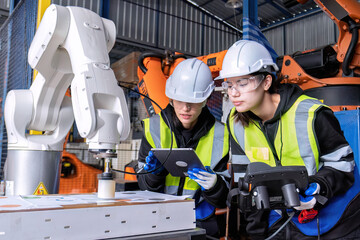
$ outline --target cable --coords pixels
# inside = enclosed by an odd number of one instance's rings
[[[283,143],[282,139],[283,141],[282,136],[282,118],[281,120],[282,116],[281,111],[280,112],[280,120],[279,118],[280,124],[280,144],[281,142],[280,151],[280,158],[279,160],[281,164],[282,156]]]
[[[349,67],[353,58],[355,51],[355,50],[359,37],[358,29],[360,28],[360,25],[355,22],[354,20],[349,17],[345,22],[348,24],[350,33],[352,34],[351,40],[343,61],[342,69],[345,76],[347,76],[351,74],[352,72],[350,68]]]
[[[143,63],[143,60],[148,57],[154,57],[162,59],[165,58],[165,55],[161,53],[155,52],[143,52],[139,57],[138,61],[138,65],[141,71],[145,74],[147,71],[148,70]],[[149,100],[153,102],[158,106],[157,103],[149,98]],[[119,85],[119,86],[124,87],[124,86]],[[134,91],[131,89],[130,89],[130,90]],[[160,109],[162,110],[161,107]]]
[[[236,12],[235,8],[233,8],[233,12],[235,21],[235,28],[238,29],[236,16]],[[237,30],[236,33],[237,39],[240,39],[239,33]]]
[[[317,214],[316,218],[317,216],[317,224],[318,236],[318,240],[320,240],[320,234],[321,236],[320,229],[319,217]]]
[[[145,66],[143,62],[145,58],[152,57],[158,58],[162,60],[166,59],[169,56],[167,55],[162,53],[154,52],[143,52],[139,57],[138,61],[138,65],[141,71],[145,74],[148,70]],[[175,60],[179,58],[182,58],[187,59],[187,56],[186,56],[182,54],[177,54],[175,55],[171,55],[171,57],[169,59]]]
[[[133,175],[143,175],[147,174],[152,173],[160,169],[165,164],[169,157],[171,153],[173,145],[173,134],[172,127],[169,120],[166,115],[165,113],[164,115],[162,115],[166,118],[164,119],[168,125],[170,129],[170,132],[171,138],[169,152],[166,157],[164,163],[162,164],[154,170],[143,173],[139,172],[134,173],[116,169],[112,169],[112,171],[128,174]],[[148,99],[152,102],[162,111],[164,110],[160,107],[158,103],[157,103],[149,97],[141,93],[123,85],[121,85],[118,81],[118,85],[123,88],[127,89],[140,95]]]
[[[269,237],[264,240],[269,240],[276,236],[289,222],[295,214],[295,212],[291,212],[293,213],[290,213],[289,217],[280,228],[276,231]]]

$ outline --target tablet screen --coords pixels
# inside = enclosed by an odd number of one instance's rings
[[[166,148],[155,148],[151,150],[159,161],[163,164],[166,169],[172,176],[177,177],[186,177],[188,176],[187,172],[189,169],[198,168],[202,169],[206,171],[204,166],[194,150],[191,148],[173,148],[169,156],[170,149]],[[167,161],[166,159],[168,155],[169,155]]]

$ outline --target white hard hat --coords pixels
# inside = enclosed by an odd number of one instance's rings
[[[234,77],[248,75],[257,72],[267,72],[278,71],[279,69],[268,51],[264,46],[257,42],[248,40],[239,40],[232,45],[228,50],[224,58],[222,65],[222,69],[219,74],[219,75],[215,80]]]
[[[205,63],[200,60],[194,58],[185,60],[179,63],[172,74],[167,80],[166,85],[166,89],[165,93],[168,98],[179,101],[191,103],[199,103],[205,101],[209,97],[212,92],[214,88],[214,83],[211,72],[209,68]]]

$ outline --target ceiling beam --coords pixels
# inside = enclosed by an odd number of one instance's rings
[[[288,17],[292,17],[292,14],[286,9],[280,6],[272,0],[266,0],[266,4],[267,3],[271,5],[278,10],[284,14]]]
[[[225,21],[219,17],[217,15],[202,7],[193,1],[189,0],[182,0],[188,4],[190,4],[195,7],[197,8],[205,14],[223,23],[234,30],[238,32],[242,33],[242,30],[237,28],[237,27],[226,21]]]
[[[213,0],[209,0],[205,2],[204,3],[199,5],[201,7],[205,6],[206,5],[211,2],[213,2]]]
[[[315,8],[315,9],[305,12],[302,13],[295,16],[296,17],[287,18],[281,21],[277,22],[273,24],[268,25],[267,27],[261,28],[261,31],[264,31],[287,24],[291,22],[297,21],[304,18],[312,16],[319,13],[322,13],[322,10],[318,8]]]

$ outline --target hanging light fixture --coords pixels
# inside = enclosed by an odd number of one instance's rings
[[[242,7],[242,1],[240,0],[229,0],[225,3],[225,7],[230,8],[238,8]]]

